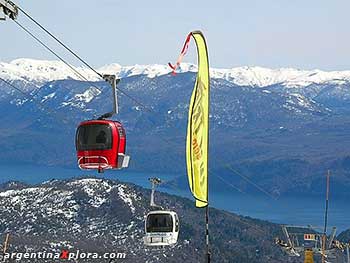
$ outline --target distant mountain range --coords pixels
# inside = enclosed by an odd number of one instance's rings
[[[327,72],[318,70],[306,71],[294,69],[269,69],[257,67],[241,67],[230,69],[211,69],[211,83],[212,91],[210,120],[211,124],[210,153],[211,185],[217,189],[229,189],[214,175],[218,174],[232,184],[245,191],[258,191],[249,181],[251,181],[274,196],[290,194],[324,194],[324,175],[329,168],[332,172],[332,188],[335,195],[349,196],[350,178],[350,71]],[[0,159],[2,163],[23,163],[68,166],[75,166],[74,144],[75,128],[80,121],[98,116],[110,110],[110,89],[106,83],[100,81],[87,68],[76,68],[91,82],[81,81],[61,62],[19,59],[8,63],[0,63],[0,76],[33,95],[35,99],[28,100],[25,96],[0,81],[0,122],[0,143],[2,148]],[[146,109],[120,94],[120,114],[117,118],[126,126],[128,140],[128,151],[132,157],[130,171],[142,171],[176,173],[183,176],[176,183],[185,187],[185,139],[188,104],[195,78],[196,66],[185,63],[179,73],[173,77],[166,65],[154,65],[123,67],[117,64],[101,67],[100,72],[115,73],[122,79],[118,87],[145,105]]]
[[[350,80],[350,70],[346,71],[322,71],[317,69],[313,70],[302,70],[290,68],[271,69],[260,67],[250,67],[246,66],[227,69],[210,68],[211,79],[223,79],[239,86],[264,87],[275,85],[280,85],[289,88],[301,88],[306,87],[312,84],[320,85],[325,84],[343,84]],[[79,77],[67,66],[63,62],[57,61],[48,61],[29,59],[17,59],[8,63],[0,62],[0,76],[13,80],[19,80],[43,84],[44,83],[50,81],[66,79],[78,79]],[[156,64],[150,65],[145,65],[123,66],[115,63],[96,69],[101,73],[110,73],[118,75],[119,79],[139,75],[145,75],[150,78],[155,78],[172,72],[169,66]],[[94,72],[84,67],[73,67],[91,81],[96,81],[99,79]],[[179,73],[194,72],[198,71],[196,65],[186,63],[182,63],[178,71]]]

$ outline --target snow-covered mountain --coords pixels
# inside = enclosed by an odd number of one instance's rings
[[[76,254],[79,249],[81,253],[98,253],[102,254],[106,252],[126,253],[125,259],[112,261],[100,259],[79,260],[75,262],[114,262],[139,263],[146,262],[150,263],[161,262],[173,263],[178,262],[201,262],[204,254],[204,243],[203,232],[204,220],[203,211],[194,207],[193,201],[179,197],[161,193],[157,193],[157,202],[161,205],[178,213],[180,220],[180,233],[178,242],[174,247],[156,248],[148,248],[143,245],[142,238],[144,234],[144,217],[149,210],[150,191],[133,185],[109,180],[93,178],[82,178],[63,181],[53,180],[37,185],[19,185],[15,183],[0,185],[0,239],[4,238],[6,233],[10,233],[8,252],[42,252],[61,253],[64,249]],[[273,239],[281,228],[277,225],[267,222],[244,217],[210,208],[212,245],[214,262],[231,262],[232,258],[236,258],[243,263],[275,263],[280,262],[284,256],[279,248],[273,244]],[[22,262],[33,262],[33,258],[29,260],[22,258]],[[50,262],[62,262],[61,258]],[[44,260],[35,260],[35,262],[48,262]]]
[[[224,79],[238,86],[243,86],[264,87],[278,84],[287,87],[305,87],[312,84],[322,85],[328,83],[337,84],[341,84],[350,80],[350,71],[332,71],[310,70],[302,70],[290,68],[272,69],[260,67],[239,67],[228,69],[221,69],[211,68],[210,73],[212,78],[217,79]],[[58,61],[51,61],[28,59],[17,59],[8,63],[0,62],[0,76],[8,80],[20,80],[42,84],[49,81],[65,79],[80,79],[78,75],[62,62]],[[99,73],[110,73],[117,74],[119,78],[124,78],[139,75],[145,75],[150,78],[161,76],[170,73],[171,69],[166,65],[145,65],[123,66],[116,64],[110,64],[97,69]],[[97,81],[98,77],[89,69],[85,67],[72,67],[75,69],[90,81]],[[197,69],[196,65],[183,63],[178,73],[191,72],[195,72]]]

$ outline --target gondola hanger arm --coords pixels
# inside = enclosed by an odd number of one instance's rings
[[[118,114],[119,112],[118,98],[117,89],[118,91],[117,85],[120,81],[120,79],[118,79],[116,75],[114,75],[104,74],[103,77],[104,80],[109,83],[112,88],[113,104],[113,110],[110,112],[104,114],[97,119],[102,119],[111,118],[114,114]]]

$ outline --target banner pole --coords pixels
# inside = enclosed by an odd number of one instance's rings
[[[206,262],[209,263],[210,263],[211,259],[211,256],[209,244],[209,205],[207,205],[206,208],[205,219],[206,217]]]

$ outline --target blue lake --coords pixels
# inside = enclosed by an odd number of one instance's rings
[[[325,201],[321,198],[301,197],[283,197],[276,200],[264,195],[258,195],[238,192],[232,189],[232,191],[218,191],[210,192],[210,202],[212,207],[222,209],[242,215],[266,220],[277,223],[285,224],[323,226]],[[174,178],[179,175],[165,174],[139,173],[134,173],[123,171],[106,172],[103,174],[82,171],[78,169],[74,169],[51,167],[42,167],[26,165],[14,166],[1,165],[0,174],[0,183],[12,180],[16,180],[31,183],[38,183],[55,178],[56,179],[64,179],[76,177],[93,176],[110,179],[116,179],[120,181],[133,183],[148,188],[150,187],[148,178],[156,176],[161,178],[166,181]],[[330,199],[329,210],[329,229],[333,226],[337,226],[338,232],[350,228],[350,211],[348,201],[339,199],[334,200]],[[164,188],[160,187],[159,190],[165,192],[185,197],[192,199],[189,189]]]

